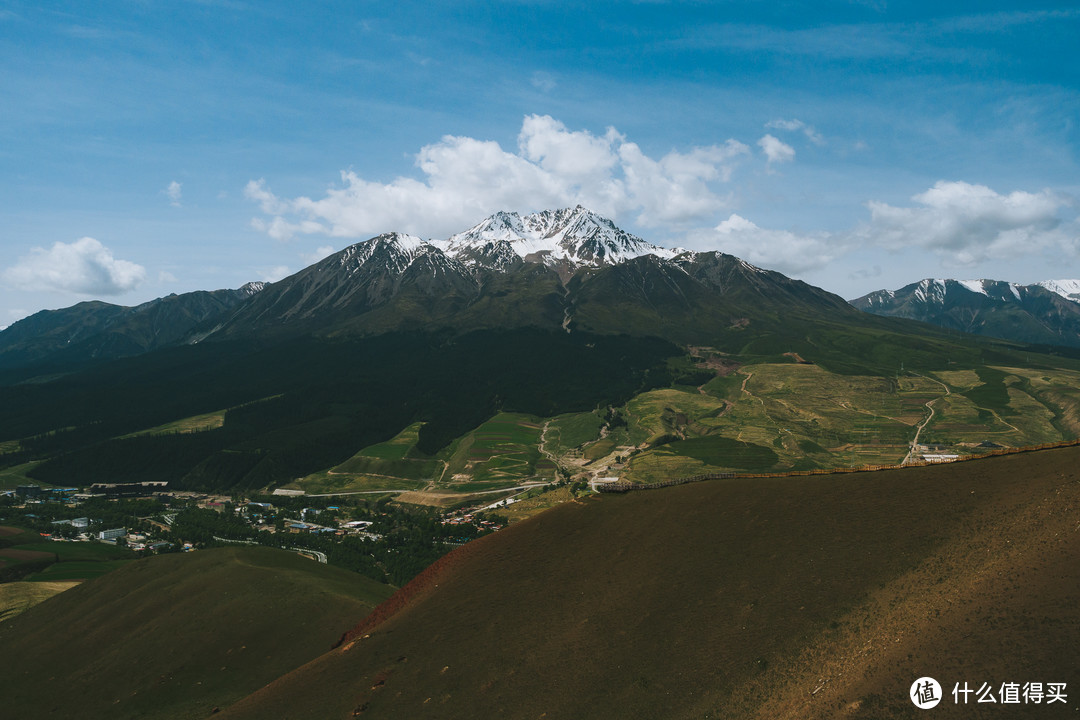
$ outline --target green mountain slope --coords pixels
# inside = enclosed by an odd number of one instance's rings
[[[45,601],[0,626],[0,655],[6,659],[0,681],[4,718],[78,717],[91,718],[202,718],[326,651],[351,624],[390,594],[390,589],[366,578],[282,551],[255,547],[231,548],[158,556],[136,562]]]
[[[954,682],[1079,682],[1080,582],[1080,498],[1079,447],[933,467],[809,478],[717,481],[566,504],[448,555],[355,630],[343,646],[282,678],[222,713],[224,718],[705,718],[922,717],[906,695],[914,679],[930,674],[951,690]],[[1073,717],[1074,706],[1043,706],[1037,717]],[[965,716],[939,707],[941,717]]]
[[[52,365],[85,362],[92,359],[126,357],[181,343],[194,328],[225,313],[258,292],[264,283],[250,283],[241,288],[173,294],[131,308],[97,301],[83,302],[65,309],[42,311],[15,323],[0,334],[0,367],[17,367],[32,364]]]

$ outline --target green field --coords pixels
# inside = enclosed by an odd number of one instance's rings
[[[68,542],[42,541],[37,532],[25,531],[20,535],[5,534],[0,552],[0,564],[6,575],[14,572],[16,577],[32,582],[43,581],[83,580],[107,574],[135,558],[135,553],[126,548],[108,544],[92,542]]]
[[[10,619],[43,601],[78,584],[77,581],[60,581],[56,582],[18,582],[0,583],[0,622]]]
[[[288,487],[294,487],[312,494],[348,492],[364,492],[376,490],[417,490],[438,479],[443,473],[445,466],[440,459],[420,457],[415,448],[422,423],[414,423],[403,430],[391,440],[366,447],[344,462],[330,469],[309,475]]]
[[[102,576],[120,568],[132,560],[113,560],[111,561],[64,561],[51,565],[43,570],[28,577],[27,582],[46,582],[80,580],[87,580]]]
[[[415,447],[419,437],[419,433],[423,423],[417,422],[407,427],[396,436],[390,440],[370,446],[360,451],[356,457],[375,458],[389,460],[401,460],[415,455]],[[348,462],[341,467],[344,469]]]
[[[1080,374],[1063,370],[1023,370],[1001,366],[885,377],[838,375],[814,365],[776,363],[743,366],[737,373],[705,383],[701,392],[669,389],[640,394],[625,406],[631,422],[624,439],[644,448],[629,461],[624,477],[639,482],[653,482],[704,472],[732,470],[750,472],[795,470],[899,463],[905,457],[919,425],[928,420],[919,442],[944,446],[944,452],[965,455],[983,451],[983,445],[1026,446],[1070,440],[1080,435]],[[695,451],[701,439],[719,436],[760,448],[746,457]],[[602,457],[613,449],[613,439],[586,446],[585,457]]]
[[[603,422],[599,414],[595,412],[588,413],[573,413],[556,416],[550,420],[546,437],[547,449],[561,455],[572,451],[598,438]]]
[[[181,434],[198,432],[216,429],[222,427],[224,423],[226,411],[221,410],[186,418],[129,434],[121,437],[126,438],[150,435],[163,435],[177,433]]]
[[[933,451],[967,456],[996,446],[1013,447],[1057,442],[1080,437],[1080,373],[1067,370],[987,366],[901,374],[890,377],[836,374],[816,364],[777,362],[744,365],[727,376],[717,376],[698,387],[679,386],[640,393],[616,411],[611,426],[605,425],[609,410],[565,414],[546,419],[503,412],[459,438],[432,459],[415,452],[420,423],[411,424],[391,440],[367,447],[339,466],[310,475],[292,486],[314,493],[407,490],[474,492],[555,476],[554,465],[540,450],[553,454],[559,465],[578,477],[597,472],[639,482],[655,482],[708,472],[777,472],[897,464],[906,458],[918,430],[920,444],[934,446]],[[626,465],[609,468],[605,464],[621,458]]]
[[[20,485],[37,485],[44,488],[53,486],[29,477],[27,473],[39,464],[39,462],[30,462],[19,465],[6,468],[0,469],[0,490],[14,489]]]
[[[273,395],[223,410],[218,410],[187,417],[121,436],[120,439],[152,435],[184,434],[207,431],[220,428],[224,425],[227,411],[241,407],[247,407],[252,405],[281,397],[280,395]]]
[[[507,486],[531,479],[552,479],[555,474],[555,466],[538,451],[544,421],[534,417],[512,413],[500,413],[481,425],[458,442],[448,461],[447,483],[445,477],[443,484],[447,489],[469,491]]]
[[[124,547],[98,542],[71,542],[47,541],[23,544],[16,546],[20,549],[52,553],[58,557],[60,562],[98,562],[133,559],[135,555],[132,551]]]
[[[331,469],[312,474],[289,486],[304,490],[309,493],[360,492],[379,490],[427,490],[439,492],[451,491],[467,493],[514,485],[525,480],[553,478],[556,467],[538,450],[545,421],[532,416],[510,413],[500,413],[452,443],[436,457],[423,457],[415,450],[421,423],[415,423],[407,427],[391,440],[364,448],[351,458]],[[565,432],[568,436],[588,438],[590,425],[598,429],[599,420],[589,413],[557,417],[557,432],[549,432],[553,440]]]

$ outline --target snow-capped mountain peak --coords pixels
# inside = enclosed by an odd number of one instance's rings
[[[643,255],[652,254],[665,259],[673,258],[683,250],[663,248],[649,243],[616,227],[611,221],[580,206],[574,208],[547,210],[522,216],[515,212],[499,212],[487,218],[468,230],[454,235],[444,241],[432,241],[452,257],[474,258],[480,249],[495,253],[506,262],[505,252],[508,248],[521,259],[553,266],[564,263],[574,266],[598,266],[616,264]]]

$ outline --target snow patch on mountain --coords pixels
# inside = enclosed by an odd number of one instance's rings
[[[578,205],[571,209],[547,210],[522,216],[515,212],[498,212],[467,230],[442,241],[431,242],[452,257],[475,258],[481,249],[512,250],[519,258],[553,265],[564,261],[574,266],[598,266],[616,264],[638,257],[651,254],[664,259],[671,259],[685,251],[656,246],[618,228],[610,221]]]
[[[985,280],[979,280],[962,280],[956,281],[971,292],[989,296],[985,288]]]
[[[919,282],[913,294],[916,299],[922,302],[938,303],[942,302],[947,290],[945,280],[937,279],[924,279]]]
[[[1066,299],[1076,302],[1080,302],[1080,280],[1074,279],[1062,279],[1058,280],[1045,280],[1035,284],[1057,294]]]

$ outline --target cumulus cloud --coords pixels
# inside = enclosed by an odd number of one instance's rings
[[[759,139],[757,144],[762,150],[766,157],[769,164],[794,161],[795,153],[794,148],[770,134],[767,134]]]
[[[877,201],[866,203],[871,215],[870,221],[855,232],[865,240],[890,249],[920,247],[936,252],[962,265],[972,265],[990,259],[1053,248],[1075,253],[1080,242],[1080,237],[1062,227],[1059,211],[1069,204],[1069,199],[1048,190],[1033,193],[1022,191],[1001,194],[986,186],[954,181],[938,181],[930,190],[912,196],[915,207],[896,207]]]
[[[813,143],[820,146],[825,144],[824,137],[811,126],[798,119],[785,120],[783,119],[778,119],[766,123],[765,127],[771,129],[775,129],[787,131],[802,131],[805,136]]]
[[[170,202],[173,207],[181,207],[182,191],[182,184],[176,181],[172,181],[164,191]]]
[[[529,210],[581,204],[614,219],[631,215],[642,225],[666,224],[680,226],[714,214],[729,205],[729,198],[715,187],[730,180],[736,161],[750,152],[747,146],[734,140],[681,153],[675,150],[655,160],[611,127],[603,135],[571,130],[551,116],[528,115],[523,121],[515,152],[506,151],[496,142],[451,135],[421,149],[414,160],[424,179],[401,177],[387,183],[369,181],[352,171],[342,171],[340,185],[330,187],[322,198],[283,198],[274,194],[263,179],[250,181],[244,192],[268,217],[253,219],[253,227],[283,241],[299,233],[356,238],[396,229],[426,236],[452,233],[499,209]]]
[[[796,275],[825,266],[848,250],[846,239],[829,233],[799,234],[784,230],[766,229],[737,214],[733,214],[713,229],[696,231],[688,234],[688,245],[699,250],[718,250],[741,258],[753,264],[792,275]]]
[[[1062,221],[1061,212],[1072,203],[1069,198],[1049,191],[999,193],[985,186],[956,181],[940,181],[931,188],[912,197],[913,207],[897,207],[878,201],[867,202],[870,219],[851,229],[834,232],[798,233],[785,230],[763,228],[735,213],[714,228],[694,231],[686,235],[686,246],[699,250],[719,250],[742,258],[756,265],[796,275],[820,268],[859,248],[878,247],[897,253],[914,251],[936,254],[952,265],[970,267],[989,260],[1019,258],[1042,252],[1054,257],[1080,256],[1080,221]],[[880,266],[851,275],[863,279],[881,274]]]
[[[132,262],[115,259],[111,251],[94,238],[84,237],[72,243],[55,242],[50,249],[35,248],[15,265],[5,270],[2,276],[5,282],[20,289],[33,290],[62,291],[87,295],[117,295],[135,289],[146,279],[146,269]]]

